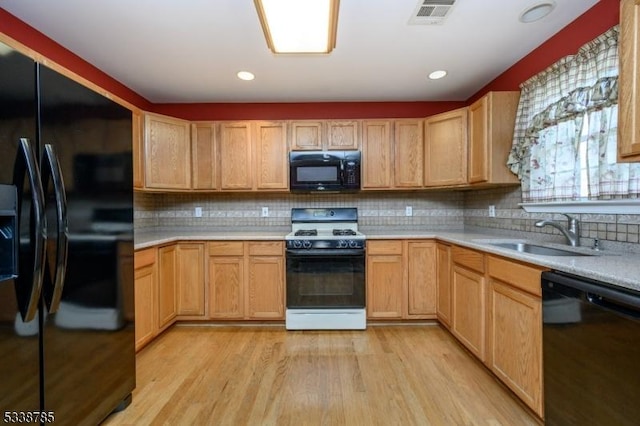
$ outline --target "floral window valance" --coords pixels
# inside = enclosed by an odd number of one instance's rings
[[[524,202],[577,200],[584,199],[637,198],[640,191],[640,164],[616,164],[618,73],[618,40],[619,28],[617,25],[582,47],[576,55],[565,57],[547,69],[522,84],[512,150],[507,165],[521,179]]]

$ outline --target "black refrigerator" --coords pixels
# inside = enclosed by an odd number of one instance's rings
[[[40,424],[97,425],[115,410],[127,408],[135,385],[133,275],[132,115],[130,110],[0,43],[0,414],[3,422]]]

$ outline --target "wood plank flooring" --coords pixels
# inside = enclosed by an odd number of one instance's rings
[[[366,331],[286,331],[280,326],[181,326],[173,327],[137,355],[137,384],[132,403],[127,409],[108,418],[103,425],[431,425],[536,425],[541,423],[527,410],[479,363],[457,343],[449,333],[437,325],[370,326]]]

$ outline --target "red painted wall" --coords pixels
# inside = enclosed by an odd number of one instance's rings
[[[149,101],[81,58],[27,24],[0,8],[0,31],[6,35],[39,53],[56,63],[77,74],[128,102],[142,109],[148,109],[153,106]]]
[[[199,104],[154,104],[36,30],[0,8],[0,31],[12,38],[130,103],[142,109],[191,120],[276,119],[293,118],[298,119],[311,118],[324,119],[425,117],[462,106],[475,100],[490,90],[518,90],[518,85],[563,57],[576,52],[579,47],[601,34],[619,22],[619,0],[600,0],[597,4],[476,93],[466,102],[344,102],[316,103],[221,103]]]
[[[503,73],[469,99],[468,103],[473,102],[489,91],[519,90],[519,85],[531,77],[545,69],[565,56],[576,53],[581,46],[600,35],[620,22],[620,0],[600,0],[597,4],[553,36]]]

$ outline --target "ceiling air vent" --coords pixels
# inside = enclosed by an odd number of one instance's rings
[[[412,16],[409,21],[409,24],[420,25],[431,25],[443,23],[453,6],[456,0],[420,0]]]

